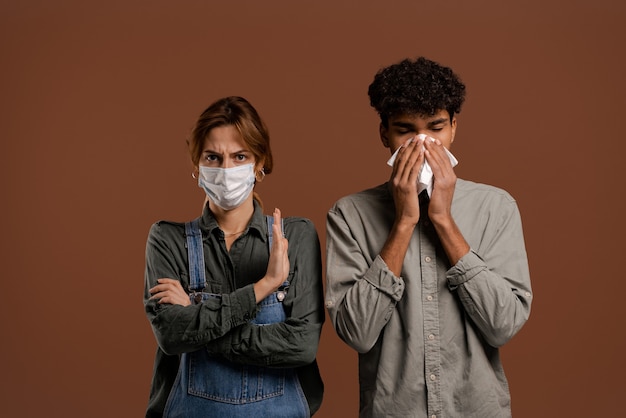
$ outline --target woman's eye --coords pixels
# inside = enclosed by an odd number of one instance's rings
[[[246,156],[242,154],[238,154],[237,156],[236,154],[236,160],[239,161],[244,161],[246,158]]]
[[[213,154],[209,154],[204,158],[208,161],[218,161],[218,156]]]

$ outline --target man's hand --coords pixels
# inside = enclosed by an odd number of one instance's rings
[[[162,278],[157,280],[158,284],[150,289],[149,291],[151,295],[150,299],[158,299],[158,304],[176,304],[184,306],[189,306],[191,302],[188,294],[182,287],[181,283],[177,280],[169,278]]]
[[[394,201],[396,209],[396,223],[407,225],[414,227],[419,220],[420,214],[417,186],[418,176],[421,168],[424,162],[424,148],[422,139],[413,138],[402,145],[394,163],[390,181]]]
[[[457,178],[449,158],[446,153],[444,147],[440,141],[436,139],[435,141],[425,141],[425,157],[433,172],[433,188],[429,206],[429,216],[433,223],[443,222],[451,218],[451,206]]]

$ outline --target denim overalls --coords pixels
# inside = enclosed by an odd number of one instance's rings
[[[182,354],[177,376],[167,401],[164,412],[164,418],[241,417],[281,417],[298,418],[310,417],[309,408],[294,368],[272,368],[233,363],[228,360],[210,357],[204,348],[194,352]],[[210,298],[220,298],[220,295],[203,292],[206,286],[205,271],[201,231],[197,219],[186,224],[186,231],[189,262],[190,290],[190,299],[193,304],[201,303]],[[257,316],[250,323],[260,326],[284,321],[286,317],[282,304],[285,295],[284,291],[275,292],[259,303]],[[266,216],[268,227],[268,241],[271,249],[273,216]]]

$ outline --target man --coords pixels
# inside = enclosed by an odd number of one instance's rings
[[[360,417],[506,417],[511,415],[508,385],[500,361],[498,348],[511,339],[528,319],[531,303],[531,287],[520,216],[516,203],[508,193],[495,187],[457,179],[453,167],[457,160],[448,151],[455,138],[457,119],[465,94],[465,86],[451,69],[422,57],[415,60],[406,60],[380,70],[369,87],[370,102],[380,116],[380,139],[395,156],[390,180],[384,184],[340,199],[327,214],[327,276],[326,305],[337,334],[359,353]]]

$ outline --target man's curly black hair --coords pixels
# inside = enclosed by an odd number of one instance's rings
[[[459,113],[465,98],[465,86],[454,72],[449,68],[420,56],[414,61],[407,59],[382,69],[377,73],[368,90],[371,105],[378,113],[384,126],[387,127],[389,117],[407,114],[416,114],[432,116],[439,111],[444,109],[448,111],[451,121],[454,113]]]

